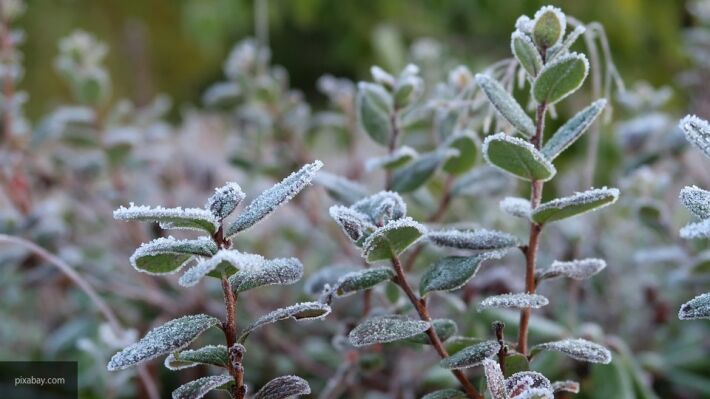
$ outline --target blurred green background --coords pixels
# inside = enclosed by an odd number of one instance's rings
[[[285,66],[291,74],[293,86],[301,89],[314,99],[316,79],[325,72],[356,79],[365,77],[370,65],[377,63],[386,67],[393,63],[377,51],[375,32],[385,32],[406,46],[419,37],[431,37],[445,43],[455,57],[477,69],[495,59],[509,56],[506,44],[516,18],[522,14],[532,15],[540,6],[548,3],[558,5],[585,22],[597,20],[606,28],[620,72],[628,84],[642,78],[656,85],[673,84],[673,78],[688,65],[681,48],[682,29],[693,23],[682,0],[605,0],[583,1],[452,0],[268,0],[269,39],[275,63]],[[51,65],[57,52],[57,39],[78,28],[92,32],[111,46],[108,63],[114,83],[114,94],[143,104],[159,91],[170,95],[178,106],[187,103],[197,104],[204,89],[222,76],[221,65],[234,42],[254,33],[254,0],[29,0],[27,12],[19,23],[27,35],[23,47],[27,71],[21,87],[33,95],[27,112],[33,120],[67,99],[68,94]]]

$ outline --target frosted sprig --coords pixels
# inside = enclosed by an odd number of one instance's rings
[[[200,208],[166,208],[159,206],[155,207],[145,206],[138,206],[131,202],[128,207],[121,206],[113,212],[113,217],[117,220],[130,221],[134,220],[141,221],[157,221],[162,229],[189,229],[204,230],[210,233],[214,233],[217,229],[219,223],[215,216],[208,210]]]
[[[550,279],[558,277],[567,277],[576,280],[583,280],[589,278],[603,270],[607,265],[603,259],[593,258],[588,258],[586,259],[567,261],[554,261],[550,267],[537,273],[536,276],[538,280]]]
[[[185,287],[189,287],[198,283],[201,279],[224,263],[226,263],[239,270],[245,270],[248,272],[264,264],[265,260],[261,255],[244,253],[234,250],[221,250],[212,257],[199,263],[187,271],[179,280],[179,284]]]
[[[564,339],[566,340],[557,341],[536,345],[532,350],[544,350],[561,352],[574,359],[594,363],[607,364],[611,362],[612,358],[611,352],[603,346],[584,339]]]
[[[533,21],[533,25],[539,21],[542,16],[549,12],[555,13],[554,14],[559,21],[561,26],[561,30],[562,34],[559,36],[563,36],[566,30],[566,22],[567,22],[565,13],[559,8],[551,5],[547,5],[542,7],[534,14]]]
[[[481,229],[471,230],[450,230],[434,231],[427,234],[427,239],[436,245],[453,248],[475,250],[488,250],[501,249],[513,247],[520,245],[520,241],[513,235],[503,232],[492,230]]]
[[[505,294],[487,297],[481,301],[477,308],[480,311],[493,308],[513,308],[517,309],[536,308],[548,305],[549,301],[546,297],[538,294],[518,293],[508,293],[510,294]]]
[[[703,293],[682,305],[679,311],[678,316],[680,320],[705,319],[710,319],[710,293]]]
[[[526,219],[530,218],[531,209],[531,205],[529,200],[523,198],[515,197],[506,197],[501,201],[499,205],[501,210],[509,215]]]
[[[241,202],[245,198],[245,194],[237,183],[233,182],[229,182],[221,187],[215,189],[215,193],[211,196],[209,198],[204,208],[210,210],[220,221],[230,215],[233,211]]]
[[[440,363],[441,367],[449,369],[461,369],[475,367],[481,364],[484,360],[495,356],[499,351],[501,347],[499,342],[495,341],[485,341],[467,347],[444,359]]]
[[[694,115],[688,115],[680,121],[679,126],[684,133],[687,140],[703,152],[706,156],[710,157],[710,124],[706,121]]]
[[[710,192],[702,189],[696,186],[687,186],[682,189],[680,193],[680,199],[681,203],[697,217],[701,219],[706,219],[710,218]]]

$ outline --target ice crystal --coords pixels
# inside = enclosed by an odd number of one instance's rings
[[[591,258],[568,261],[554,261],[550,267],[536,273],[537,280],[552,279],[558,277],[566,277],[578,280],[583,280],[589,278],[603,270],[607,265],[603,259]]]
[[[113,215],[116,220],[131,221],[151,221],[158,222],[163,229],[189,229],[206,231],[212,234],[217,230],[219,222],[213,214],[208,210],[200,208],[170,208],[142,206],[137,206],[131,202],[129,207],[122,206],[113,212]]]
[[[375,227],[370,221],[369,216],[347,207],[340,205],[335,205],[330,207],[329,211],[330,215],[341,227],[346,234],[354,241],[358,241],[370,231],[375,229]]]
[[[179,387],[173,391],[172,396],[173,399],[201,399],[211,391],[234,380],[228,373],[223,375],[203,377],[189,382]]]
[[[707,219],[700,222],[694,223],[689,224],[683,227],[680,231],[680,236],[685,239],[710,238],[710,219]]]
[[[710,192],[699,188],[696,186],[688,186],[681,189],[680,196],[681,203],[697,217],[701,219],[706,219],[710,218]]]
[[[220,320],[203,314],[185,316],[170,321],[152,330],[136,343],[130,345],[114,355],[109,362],[107,367],[109,371],[123,369],[141,362],[149,360],[166,353],[178,351],[186,347],[203,332],[216,325],[220,324]]]
[[[615,188],[608,188],[604,187],[599,189],[591,189],[583,192],[579,192],[567,197],[559,198],[544,203],[532,211],[532,219],[537,223],[542,223],[555,221],[602,208],[612,204],[616,202],[619,196],[619,190]]]
[[[253,267],[241,270],[230,277],[229,281],[233,291],[237,293],[245,291],[254,288],[267,285],[290,285],[300,280],[303,275],[303,265],[297,258],[280,258],[265,261],[257,267]]]
[[[683,131],[687,140],[703,152],[706,156],[710,157],[710,124],[706,121],[694,115],[688,115],[680,121],[679,126]]]
[[[166,357],[164,364],[167,369],[174,370],[178,370],[196,366],[200,364],[209,364],[227,368],[228,360],[228,356],[227,347],[223,345],[208,345],[195,350],[188,350],[172,353]]]
[[[480,311],[493,308],[513,308],[517,309],[534,308],[539,308],[548,304],[549,302],[547,298],[539,294],[517,293],[511,293],[487,297],[481,301],[477,308]]]
[[[611,362],[612,356],[609,350],[598,344],[582,339],[564,339],[566,340],[557,341],[536,345],[532,350],[539,350],[556,351],[561,352],[574,359],[587,362],[607,364]]]
[[[215,243],[210,238],[202,237],[192,240],[178,240],[172,237],[161,237],[150,242],[141,244],[134,252],[129,260],[132,266],[138,271],[150,274],[156,275],[173,273],[178,271],[193,258],[194,255],[201,256],[211,256],[216,253],[218,249]]]
[[[377,316],[370,318],[353,329],[349,334],[349,340],[352,345],[356,347],[366,346],[378,343],[388,343],[412,337],[427,330],[431,327],[431,323],[426,321],[408,319],[401,317],[388,315],[390,316]]]
[[[483,261],[502,258],[506,251],[492,251],[468,257],[446,257],[438,260],[425,272],[420,281],[420,292],[422,296],[432,291],[451,291],[462,287],[471,279],[475,276]]]
[[[227,237],[231,236],[250,227],[270,214],[279,206],[287,202],[303,189],[310,184],[315,175],[324,164],[317,159],[314,163],[307,164],[278,183],[260,194],[239,214],[233,224],[230,225],[226,232]]]
[[[440,363],[441,367],[449,369],[461,369],[475,367],[481,364],[484,360],[494,356],[500,351],[500,344],[496,341],[485,341],[467,347],[444,359]]]
[[[380,267],[374,268],[351,272],[341,277],[335,285],[334,289],[338,296],[346,296],[361,290],[365,290],[371,288],[380,283],[391,279],[394,277],[394,273],[390,267]]]
[[[300,377],[293,375],[278,377],[270,381],[265,385],[255,394],[253,399],[283,399],[298,395],[307,395],[311,393],[311,390],[307,381]]]
[[[579,393],[580,389],[580,385],[577,381],[566,380],[564,381],[556,381],[552,383],[552,388],[554,393],[560,393],[564,392],[575,393]]]
[[[512,96],[508,91],[506,91],[500,83],[488,76],[483,74],[477,74],[475,77],[476,82],[482,89],[490,102],[503,118],[504,118],[514,127],[526,136],[530,137],[534,135],[535,129],[534,123],[516,100]]]
[[[678,316],[680,320],[705,319],[710,319],[710,293],[703,293],[682,305],[679,311]]]
[[[525,371],[512,374],[505,382],[506,390],[508,397],[512,399],[542,398],[547,399],[553,399],[554,397],[552,386],[549,380],[540,373],[532,371]]]
[[[503,232],[493,230],[479,229],[475,230],[445,230],[429,232],[427,235],[427,239],[436,245],[445,247],[474,250],[489,250],[502,249],[519,246],[521,242],[513,235]]]
[[[230,266],[238,270],[245,270],[248,272],[261,266],[266,260],[260,255],[244,253],[234,250],[220,250],[217,254],[210,258],[200,262],[188,270],[179,280],[179,284],[185,287],[189,287],[195,285],[204,277],[219,267]]]
[[[210,196],[205,206],[205,208],[211,211],[218,220],[221,220],[229,216],[245,197],[245,195],[240,186],[234,182],[229,182],[220,188],[216,188],[214,194]]]
[[[251,332],[266,325],[275,323],[275,322],[288,319],[293,319],[298,321],[305,320],[323,319],[329,314],[331,310],[330,306],[324,303],[316,302],[304,302],[275,310],[261,317],[255,321],[244,330],[239,338],[238,342],[243,343]]]
[[[529,200],[523,198],[515,197],[506,197],[501,201],[499,205],[501,210],[510,215],[526,219],[530,219],[531,209],[531,205]]]
[[[506,385],[503,373],[497,361],[485,357],[481,362],[483,366],[488,388],[491,394],[492,399],[508,399],[506,391]]]

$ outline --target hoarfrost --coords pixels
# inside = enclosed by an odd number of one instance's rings
[[[209,364],[221,367],[227,367],[228,361],[228,356],[227,347],[223,345],[208,345],[195,350],[187,350],[180,352],[176,352],[172,353],[166,357],[164,364],[167,369],[174,370],[178,370],[193,367],[199,364]]]
[[[178,281],[181,286],[188,287],[195,285],[205,276],[219,267],[224,263],[228,264],[239,270],[245,270],[248,272],[261,266],[266,260],[260,255],[244,253],[234,250],[220,250],[216,255],[199,263],[187,271]]]
[[[481,301],[477,308],[480,311],[493,308],[513,308],[517,309],[536,308],[548,305],[549,301],[546,297],[538,294],[517,293],[511,293],[487,297]]]
[[[245,291],[254,288],[267,285],[288,285],[293,284],[300,280],[303,276],[304,269],[302,264],[297,258],[278,258],[280,259],[267,260],[257,267],[241,270],[230,277],[229,281],[233,291],[237,293]]]
[[[519,246],[520,242],[514,235],[494,230],[478,229],[476,230],[446,230],[430,232],[427,235],[427,239],[436,245],[453,248],[475,250],[487,250],[502,249]]]
[[[694,115],[688,115],[680,121],[679,126],[683,131],[687,140],[703,152],[706,156],[710,157],[710,124],[706,121]]]
[[[553,399],[554,397],[552,386],[549,380],[543,375],[537,372],[531,371],[523,371],[512,375],[505,381],[507,396],[512,399],[518,399],[537,398],[541,397],[547,399]]]
[[[131,202],[128,208],[123,206],[113,211],[113,216],[116,220],[131,221],[157,221],[162,229],[188,229],[206,231],[212,234],[217,231],[219,222],[211,212],[205,209],[199,208],[170,208],[142,206],[138,206]]]
[[[607,364],[611,362],[612,358],[611,352],[603,346],[584,339],[564,339],[566,340],[557,341],[536,345],[532,350],[538,350],[559,351],[574,359],[587,362]]]
[[[388,343],[412,337],[427,330],[431,327],[431,323],[426,321],[408,319],[396,316],[389,315],[387,316],[378,316],[370,318],[356,327],[350,332],[348,337],[351,344],[356,347],[360,347],[380,343]]]
[[[528,219],[530,218],[531,210],[531,205],[529,200],[523,198],[515,197],[506,197],[501,201],[499,205],[501,210],[508,214],[512,216]]]
[[[461,369],[474,367],[480,365],[483,361],[496,355],[500,349],[500,343],[496,341],[485,341],[467,347],[444,359],[440,363],[441,367],[449,369]]]
[[[285,399],[285,398],[297,395],[307,395],[311,393],[310,387],[307,381],[300,377],[293,375],[278,377],[270,381],[265,385],[255,394],[254,399]]]
[[[483,366],[486,380],[492,399],[508,399],[506,391],[506,385],[504,376],[497,361],[486,358],[481,361]]]
[[[324,303],[316,302],[302,302],[283,308],[277,309],[261,317],[255,321],[244,330],[239,338],[238,342],[243,343],[251,332],[266,325],[291,318],[298,321],[307,320],[324,319],[331,311],[330,306]]]
[[[144,243],[134,251],[129,260],[130,264],[138,271],[150,274],[157,275],[173,273],[178,271],[193,258],[193,255],[204,256],[211,256],[216,253],[218,249],[215,243],[210,238],[202,237],[192,240],[178,240],[172,237],[161,237],[148,243]]]
[[[710,319],[710,293],[703,293],[682,305],[679,311],[678,316],[680,320],[705,319]]]
[[[537,280],[551,279],[563,276],[577,280],[582,280],[587,279],[598,273],[607,266],[606,262],[602,259],[592,258],[587,258],[585,259],[569,261],[554,261],[550,267],[536,273]]]
[[[681,189],[680,196],[681,203],[697,217],[701,219],[706,219],[710,218],[710,192],[702,189],[696,186],[688,186]]]
[[[205,206],[205,208],[211,211],[218,220],[221,220],[229,216],[245,197],[245,195],[240,186],[234,182],[229,182],[221,187],[215,189],[215,193],[211,196],[209,198]]]
[[[233,380],[231,376],[227,374],[222,375],[203,377],[189,382],[179,387],[173,391],[172,396],[173,399],[199,399],[204,397],[207,393]]]
[[[694,223],[689,224],[683,227],[680,231],[680,236],[685,239],[710,238],[710,219],[707,219],[700,222]]]

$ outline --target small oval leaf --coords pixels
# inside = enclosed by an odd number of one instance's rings
[[[421,238],[426,232],[426,228],[421,224],[408,217],[393,221],[376,230],[367,238],[363,244],[363,255],[369,263],[384,260],[388,260],[395,256],[397,256]]]
[[[289,375],[276,378],[270,381],[265,385],[255,394],[254,399],[284,399],[292,396],[301,395],[307,395],[311,393],[310,387],[307,381],[300,377],[293,375]]]
[[[129,207],[121,207],[113,212],[114,219],[125,221],[149,221],[159,223],[160,227],[164,229],[186,229],[204,231],[213,234],[217,231],[219,222],[215,216],[209,210],[198,208],[171,208],[140,206],[130,203]]]
[[[497,361],[485,357],[481,362],[483,366],[487,384],[492,399],[508,399],[504,376]]]
[[[204,277],[216,271],[218,277],[230,275],[239,270],[249,270],[257,268],[264,264],[265,259],[259,255],[244,253],[234,250],[221,250],[216,254],[210,258],[198,263],[187,271],[178,281],[181,286],[186,287],[194,286]]]
[[[210,197],[205,205],[205,208],[210,211],[218,220],[222,220],[231,214],[234,210],[241,202],[245,198],[245,194],[237,183],[233,182],[229,182],[225,185],[215,189],[215,193]]]
[[[447,230],[435,231],[427,233],[427,239],[431,242],[438,246],[461,249],[476,250],[496,250],[520,246],[520,241],[513,235],[499,231],[482,229],[470,230]]]
[[[433,264],[423,275],[420,282],[420,294],[424,296],[433,291],[451,291],[463,287],[470,279],[474,277],[483,261],[491,259],[499,259],[506,253],[503,251],[494,251],[480,254],[474,256],[466,257],[453,256],[440,259]]]
[[[545,376],[537,372],[531,371],[525,371],[511,375],[505,382],[506,392],[509,398],[514,399],[554,399],[554,395],[551,383]]]
[[[537,180],[546,181],[552,178],[557,172],[553,164],[539,151],[531,144],[521,139],[509,136],[504,133],[499,133],[486,138],[483,145],[483,151],[484,157],[489,164],[522,179],[529,180]]]
[[[321,171],[314,177],[313,181],[317,184],[323,186],[328,194],[337,201],[349,205],[359,200],[367,195],[367,189],[360,184],[344,177],[323,171]]]
[[[392,111],[392,97],[382,86],[375,84],[364,82],[360,82],[358,86],[357,103],[358,119],[361,127],[373,140],[380,144],[385,145],[389,144],[390,130],[390,114]]]
[[[369,217],[369,222],[377,226],[383,226],[389,221],[401,219],[406,216],[407,210],[406,204],[402,198],[398,193],[391,191],[382,191],[373,195],[366,197],[355,203],[350,208],[353,210],[366,215]]]
[[[705,293],[698,296],[682,305],[679,311],[678,316],[680,320],[709,319],[710,319],[710,293]]]
[[[340,278],[348,273],[358,271],[360,267],[352,265],[331,265],[320,269],[308,277],[304,285],[304,292],[310,295],[317,295],[322,292],[326,285],[335,286]]]
[[[460,175],[470,170],[475,164],[477,156],[477,147],[476,140],[471,133],[462,133],[453,135],[448,139],[445,145],[457,151],[458,155],[453,156],[444,162],[443,169],[445,172],[455,175]]]
[[[172,392],[172,399],[201,399],[211,391],[218,388],[223,385],[233,382],[233,379],[229,374],[222,375],[203,377],[184,384]]]
[[[455,354],[441,360],[440,365],[441,367],[449,369],[461,369],[475,367],[481,364],[483,360],[494,356],[500,351],[500,344],[496,341],[486,341],[464,348]]]
[[[233,291],[239,293],[255,288],[268,285],[287,285],[294,284],[302,278],[304,270],[301,262],[295,258],[278,258],[280,259],[266,260],[258,267],[241,270],[230,277],[229,281]]]
[[[531,205],[529,200],[523,198],[511,197],[506,197],[501,201],[499,205],[500,209],[509,215],[525,219],[529,219],[531,215],[532,210]]]
[[[701,219],[710,219],[710,191],[703,190],[696,186],[685,186],[680,193],[680,201],[692,214]]]
[[[706,121],[694,115],[688,115],[680,121],[679,126],[684,133],[687,140],[688,141],[702,151],[708,157],[710,157],[710,124]]]
[[[414,191],[425,184],[435,173],[440,166],[447,160],[458,154],[458,150],[437,150],[421,155],[412,162],[394,172],[392,180],[392,190],[402,193],[406,193]]]
[[[538,104],[546,104],[551,105],[560,101],[581,87],[587,75],[589,69],[589,65],[586,56],[576,53],[570,53],[559,57],[545,66],[535,80],[532,86],[532,96]]]
[[[564,340],[551,342],[537,345],[530,349],[534,351],[544,350],[561,352],[574,359],[594,363],[607,364],[611,362],[612,356],[609,350],[602,346],[593,342],[582,339],[566,339]]]
[[[388,343],[412,337],[427,330],[431,327],[431,323],[425,321],[408,319],[391,315],[389,316],[379,316],[373,317],[360,324],[351,331],[348,337],[350,342],[353,346],[358,347],[381,343]]]
[[[518,309],[535,308],[539,308],[548,304],[549,300],[543,296],[538,294],[516,293],[514,294],[505,294],[488,297],[481,301],[477,308],[480,311],[493,308],[513,308]]]
[[[551,6],[545,6],[537,11],[532,22],[532,33],[533,39],[539,48],[546,49],[553,47],[561,41],[566,29],[566,16],[559,8]]]
[[[131,265],[138,271],[155,275],[166,274],[170,274],[178,271],[195,256],[211,256],[216,253],[218,249],[215,243],[209,238],[200,238],[193,240],[177,240],[172,237],[159,238],[148,243],[142,244],[133,254],[130,258]]]
[[[365,169],[368,171],[373,171],[379,168],[385,169],[387,170],[396,169],[403,166],[418,157],[417,151],[408,146],[403,146],[396,149],[391,153],[382,157],[368,159],[365,163]]]
[[[239,337],[238,342],[243,343],[251,332],[266,325],[275,323],[275,322],[289,319],[293,319],[298,321],[307,320],[323,319],[332,311],[328,304],[317,302],[304,302],[275,310],[259,318],[246,328]]]
[[[522,67],[525,69],[529,76],[533,78],[537,76],[542,68],[543,64],[541,56],[530,37],[526,34],[518,30],[516,30],[511,37],[511,48],[512,52]]]
[[[223,345],[210,345],[194,350],[187,350],[172,353],[166,358],[164,363],[165,367],[171,370],[178,370],[196,366],[200,364],[208,364],[226,368],[229,361],[227,347]]]
[[[577,140],[593,124],[596,119],[602,112],[607,103],[606,99],[601,99],[596,101],[578,113],[562,125],[551,137],[545,144],[541,151],[544,156],[551,161],[555,159],[560,154]]]
[[[554,261],[551,266],[546,269],[536,272],[536,279],[539,281],[561,277],[567,277],[576,280],[582,280],[590,278],[604,269],[607,265],[603,259],[591,258],[568,261]]]
[[[519,103],[505,90],[501,84],[494,79],[484,74],[477,74],[475,77],[477,83],[482,89],[490,102],[500,115],[519,131],[527,137],[532,137],[535,132],[535,126],[532,120],[523,109]]]
[[[359,291],[369,289],[382,282],[390,280],[394,277],[394,273],[390,267],[380,267],[378,268],[372,268],[349,273],[340,278],[335,287],[336,294],[341,297],[349,295]]]
[[[556,221],[599,209],[612,204],[619,198],[619,190],[615,188],[593,189],[566,197],[556,199],[543,204],[532,211],[532,220],[536,223],[541,224]]]

